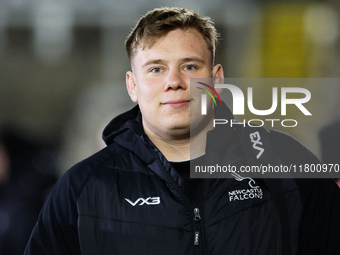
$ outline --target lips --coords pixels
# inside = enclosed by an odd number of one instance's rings
[[[178,100],[173,100],[167,101],[161,104],[163,105],[171,107],[176,108],[187,106],[190,104],[191,100],[185,100],[182,99]]]

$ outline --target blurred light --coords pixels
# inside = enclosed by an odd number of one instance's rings
[[[329,6],[325,4],[313,4],[306,12],[304,19],[304,24],[307,35],[317,44],[321,46],[329,46],[335,43],[339,35],[339,19],[337,14],[335,10]]]
[[[7,9],[5,7],[0,5],[0,52],[2,51],[5,46],[6,41],[6,37],[5,33],[7,22]]]
[[[35,11],[34,18],[34,30],[35,34],[34,39],[34,48],[36,53],[42,61],[48,64],[56,63],[65,57],[69,51],[72,45],[72,29],[74,17],[70,6],[61,3],[53,2],[41,2]]]
[[[254,9],[255,5],[254,5],[253,1],[245,0],[247,1],[239,1],[241,2],[235,1],[229,1],[226,6],[224,16],[225,14],[225,20],[228,25],[235,26],[240,26],[245,25],[253,21]]]
[[[141,1],[130,1],[128,5],[126,1],[121,1],[103,0],[102,9],[103,7],[103,12],[101,18],[101,24],[105,27],[110,27],[114,26],[116,27],[123,26],[127,26],[129,27],[134,25],[136,21],[135,19],[140,16],[140,10],[144,8],[142,6],[146,4]]]
[[[25,2],[25,0],[9,0],[11,1],[7,1],[11,4],[12,7],[17,8],[20,6],[22,6]]]
[[[10,225],[10,217],[6,211],[0,209],[0,235],[4,235],[8,230]]]

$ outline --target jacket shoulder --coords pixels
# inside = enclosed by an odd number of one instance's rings
[[[305,146],[302,143],[292,136],[286,133],[280,131],[274,130],[270,130],[269,134],[271,141],[273,150],[276,154],[284,163],[295,164],[302,164],[307,163],[316,164],[320,163],[319,159]]]

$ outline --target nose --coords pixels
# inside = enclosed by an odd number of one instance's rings
[[[184,75],[178,70],[170,70],[167,75],[166,77],[164,91],[171,90],[176,90],[181,89],[185,90],[187,87],[187,86],[184,79]]]

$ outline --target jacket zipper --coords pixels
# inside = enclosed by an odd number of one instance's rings
[[[200,228],[199,223],[201,219],[199,208],[194,208],[194,215],[195,225],[194,242],[194,246],[199,246],[200,232]]]
[[[165,172],[164,166],[163,166],[164,172],[168,175],[169,179],[166,181],[168,181],[173,184],[175,188],[181,195],[191,208],[192,209],[194,209],[194,231],[195,229],[194,238],[194,246],[196,246],[198,251],[198,254],[204,254],[204,244],[202,240],[202,235],[201,226],[200,222],[201,220],[200,211],[198,207],[193,207],[192,203],[191,202],[183,191],[174,180],[170,174],[166,171]],[[154,151],[153,146],[154,146],[147,136],[146,135],[147,140],[143,137],[143,139],[145,143],[149,146],[151,150],[153,150],[156,155],[156,158],[160,159],[159,158],[156,152]],[[205,186],[205,182],[204,181],[202,193],[204,193],[203,191]],[[161,162],[160,160],[160,165],[163,165]],[[198,244],[202,243],[201,244],[201,245]]]
[[[203,206],[203,198],[205,191],[207,183],[207,180],[202,180],[204,181],[200,184],[202,185],[201,191],[200,191],[202,196],[201,197],[200,201],[198,202],[198,206],[194,207],[194,224],[195,226],[194,231],[195,229],[194,236],[194,246],[198,248],[197,249],[198,254],[205,254],[205,250],[204,229],[202,225],[202,220],[201,213],[199,207],[202,206]]]

